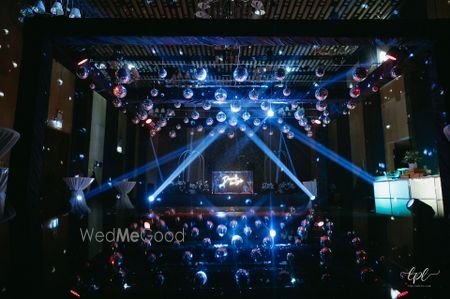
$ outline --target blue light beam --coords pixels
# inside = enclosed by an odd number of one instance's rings
[[[164,180],[164,179],[160,166],[155,148],[153,141],[153,137],[150,137],[150,142],[154,158],[154,160],[156,163],[156,165],[161,182],[165,181]]]
[[[192,150],[190,155],[177,167],[167,179],[163,182],[151,196],[155,198],[177,177],[207,148],[221,135],[217,133],[213,136],[207,136]]]
[[[152,161],[145,164],[131,171],[121,175],[106,183],[101,185],[94,189],[93,189],[86,193],[85,198],[89,199],[108,190],[112,188],[118,183],[124,180],[127,180],[135,177],[141,174],[149,171],[155,168],[158,164],[162,165],[171,161],[179,157],[187,148],[187,146],[184,146],[162,157],[156,161]]]
[[[299,141],[323,155],[325,157],[331,160],[340,166],[356,175],[370,184],[371,184],[375,181],[374,177],[351,162],[340,156],[336,153],[315,140],[307,136],[295,128],[289,129],[294,133],[295,139]]]
[[[267,146],[257,135],[249,136],[247,132],[249,131],[247,130],[245,131],[248,136],[266,155],[280,168],[284,171],[295,184],[306,194],[307,194],[310,199],[314,201],[315,197],[300,181],[288,168],[287,166],[283,164],[281,160],[270,150]]]

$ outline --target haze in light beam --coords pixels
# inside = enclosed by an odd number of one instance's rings
[[[288,168],[267,146],[256,134],[252,136],[248,136],[263,152],[265,154],[279,167],[286,173],[289,177],[303,192],[307,194],[310,199],[314,201],[315,197],[300,181]],[[246,134],[248,135],[248,130],[245,130]]]

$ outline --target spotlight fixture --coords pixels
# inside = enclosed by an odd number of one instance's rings
[[[150,202],[154,202],[155,198],[155,197],[151,195],[149,196],[148,197],[148,201]]]
[[[428,205],[422,201],[421,200],[412,198],[407,202],[406,206],[409,211],[415,216],[421,218],[430,218],[434,217],[435,213],[435,212],[432,207]]]
[[[253,0],[251,4],[251,6],[255,9],[253,13],[257,16],[261,16],[265,15],[264,3],[261,1],[257,0]]]
[[[274,115],[274,111],[270,108],[267,112],[267,116],[269,117],[273,117]]]
[[[270,229],[269,233],[271,238],[275,238],[276,234],[276,231],[274,229]]]

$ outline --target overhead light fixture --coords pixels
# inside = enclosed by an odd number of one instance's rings
[[[258,0],[253,0],[251,4],[251,6],[255,9],[253,13],[257,16],[261,16],[265,15],[266,12],[265,11],[263,2]]]
[[[33,7],[33,11],[38,14],[44,14],[46,12],[46,8],[44,2],[42,0],[38,0],[37,2],[36,0],[36,4]]]
[[[61,3],[59,1],[55,1],[50,10],[51,14],[58,16],[60,16],[64,15],[64,10]]]
[[[79,8],[73,7],[70,11],[69,18],[81,18],[81,12]]]

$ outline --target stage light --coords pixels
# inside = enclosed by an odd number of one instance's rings
[[[271,238],[275,238],[276,234],[276,231],[274,229],[270,229],[270,232],[269,233]]]
[[[117,153],[122,153],[123,151],[123,149],[121,145],[117,145],[116,149]]]
[[[435,212],[432,207],[422,201],[421,200],[412,198],[407,202],[406,206],[407,208],[414,216],[422,218],[430,218],[434,217],[435,213]]]
[[[267,112],[267,116],[269,117],[273,117],[274,116],[274,112],[271,107]]]
[[[150,202],[154,202],[155,198],[153,195],[149,195],[151,196],[148,196],[148,201]]]

